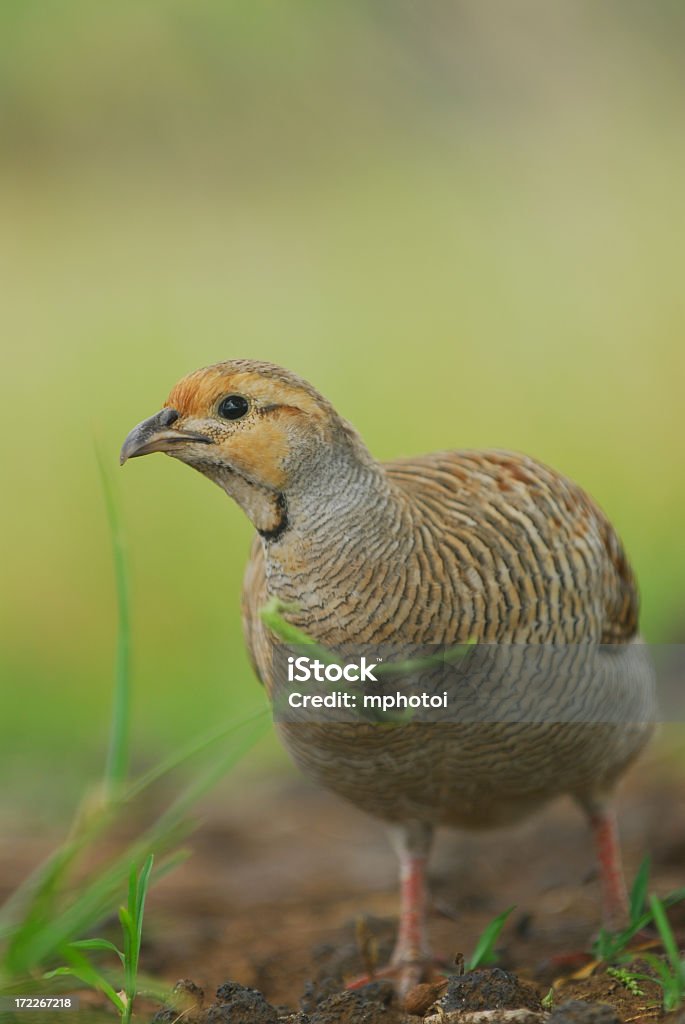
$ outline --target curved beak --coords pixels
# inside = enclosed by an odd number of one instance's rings
[[[125,439],[120,452],[120,466],[129,459],[156,452],[164,452],[171,453],[189,442],[212,444],[212,439],[203,434],[169,428],[180,418],[176,410],[167,408],[135,426]]]

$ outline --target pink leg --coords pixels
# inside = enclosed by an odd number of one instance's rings
[[[578,797],[578,801],[588,818],[592,831],[599,870],[601,891],[602,921],[605,928],[611,931],[621,930],[628,923],[628,898],[622,868],[620,847],[615,812],[606,799]],[[551,966],[557,969],[562,968],[565,972],[579,968],[592,959],[587,952],[554,955],[545,962],[544,967]]]
[[[603,926],[611,930],[617,930],[626,925],[628,918],[628,898],[623,871],[616,817],[612,808],[599,806],[593,809],[589,815],[600,873]]]
[[[429,956],[426,932],[426,911],[427,905],[426,874],[427,856],[406,853],[401,856],[400,867],[400,917],[398,935],[392,958],[392,964],[403,964],[415,962],[425,962]]]
[[[432,963],[427,938],[427,903],[426,866],[433,833],[427,826],[399,827],[392,833],[398,853],[400,864],[400,916],[397,940],[389,965],[374,972],[374,977],[394,978],[399,993],[403,996],[415,985],[428,978],[432,973]],[[373,979],[367,976],[349,982],[347,988],[358,988]]]

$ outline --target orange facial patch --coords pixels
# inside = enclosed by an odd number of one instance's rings
[[[283,420],[279,418],[272,420],[265,419],[260,422],[258,429],[243,433],[238,432],[231,436],[227,446],[227,453],[233,466],[251,478],[257,478],[259,482],[275,490],[279,490],[285,485],[286,477],[284,465],[290,448],[290,440]]]

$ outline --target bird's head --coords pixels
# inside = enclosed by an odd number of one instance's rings
[[[288,495],[322,485],[336,463],[373,461],[356,433],[312,386],[291,372],[269,363],[236,359],[191,372],[174,386],[162,410],[136,426],[128,435],[121,449],[120,461],[160,451],[190,465],[221,486],[241,505],[261,534],[269,536],[281,533],[287,523]]]

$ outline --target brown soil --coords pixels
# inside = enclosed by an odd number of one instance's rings
[[[381,826],[294,776],[281,783],[250,783],[208,808],[206,821],[190,840],[193,856],[149,893],[141,966],[148,974],[173,984],[180,978],[190,979],[207,994],[201,1013],[191,1008],[200,1001],[192,989],[178,996],[180,1010],[160,1015],[158,1020],[196,1022],[271,1024],[291,1012],[293,1024],[397,1024],[408,1019],[385,983],[354,993],[341,993],[345,979],[365,970],[359,951],[360,935],[372,936],[381,963],[391,950],[396,922],[395,862]],[[440,1005],[445,1024],[459,1011],[528,1008],[551,1024],[612,1023],[607,1011],[563,1004],[574,1001],[606,1004],[626,1023],[659,1019],[659,990],[648,982],[641,986],[644,996],[635,996],[602,968],[577,972],[583,961],[563,961],[562,955],[587,948],[599,921],[597,885],[588,835],[579,812],[568,802],[559,802],[517,828],[490,833],[440,835],[430,869],[434,904],[429,925],[435,951],[448,962],[471,951],[484,926],[507,906],[516,907],[500,939],[499,971],[474,988],[473,977],[454,978]],[[648,850],[653,858],[652,890],[662,895],[685,883],[685,790],[671,763],[652,756],[651,764],[635,771],[623,790],[620,810],[627,871],[630,878]],[[0,879],[7,890],[43,852],[41,842],[0,840]],[[539,1011],[539,1000],[554,986],[552,1018]],[[681,905],[670,913],[681,938],[685,928],[685,911]],[[576,979],[564,980],[574,963]]]

